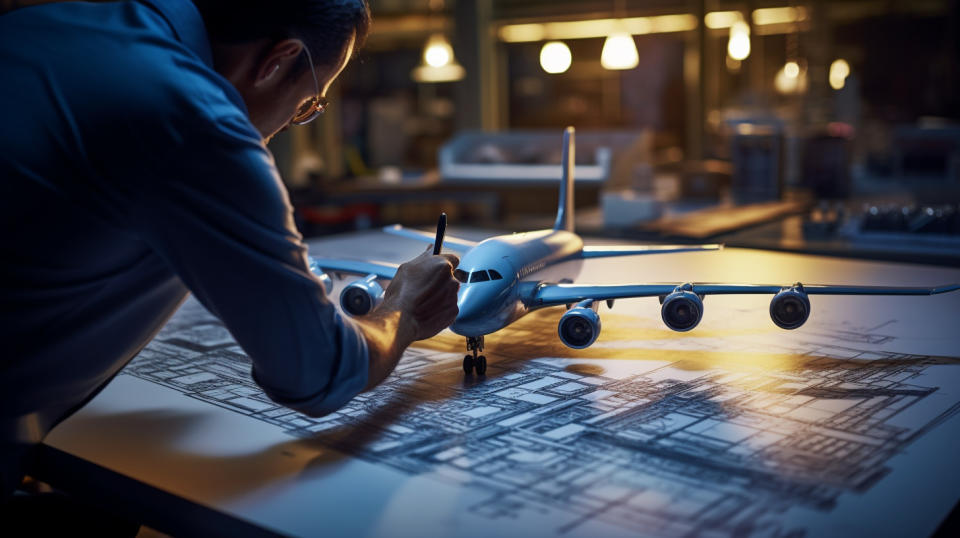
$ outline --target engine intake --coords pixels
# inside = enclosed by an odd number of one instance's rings
[[[702,318],[703,306],[701,297],[694,293],[690,284],[686,284],[676,288],[674,292],[666,296],[662,301],[661,316],[664,322],[670,329],[680,332],[686,332],[696,327]]]
[[[579,303],[564,314],[558,324],[558,333],[561,340],[568,347],[576,349],[584,349],[593,344],[599,336],[601,329],[601,322],[597,310],[597,304],[590,300],[586,300]]]
[[[359,317],[367,314],[377,307],[383,300],[384,290],[381,285],[377,282],[377,275],[371,274],[361,280],[352,283],[344,288],[340,295],[340,304],[343,311],[353,317]]]
[[[798,328],[806,322],[810,313],[810,303],[807,295],[802,286],[799,282],[796,286],[785,288],[775,295],[770,304],[770,316],[773,322],[781,328],[789,330]]]

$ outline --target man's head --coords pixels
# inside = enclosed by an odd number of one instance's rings
[[[366,0],[289,0],[237,2],[233,0],[193,0],[203,17],[214,53],[215,68],[231,82],[242,95],[250,113],[250,119],[266,140],[291,123],[296,113],[306,102],[324,94],[365,39],[370,28],[370,15]]]

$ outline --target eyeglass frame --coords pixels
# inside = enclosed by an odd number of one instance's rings
[[[309,112],[305,112],[301,115],[298,109],[291,121],[293,125],[304,125],[309,123],[325,111],[329,103],[327,99],[321,95],[319,84],[312,59],[311,53],[304,43],[302,50],[306,53],[308,60],[310,70],[313,77],[315,88],[315,96],[310,99],[308,107]]]

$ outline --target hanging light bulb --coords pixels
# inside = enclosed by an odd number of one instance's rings
[[[423,62],[431,67],[440,68],[449,64],[453,56],[452,46],[442,34],[435,34],[429,38],[423,52]]]
[[[456,61],[451,44],[443,34],[433,34],[427,41],[424,48],[421,65],[414,69],[412,73],[413,79],[418,82],[447,82],[461,80],[465,74],[464,68]]]
[[[729,39],[727,48],[728,54],[733,60],[743,61],[750,55],[751,49],[749,24],[741,20],[732,24],[730,28]]]
[[[845,85],[845,81],[850,73],[850,65],[842,58],[833,61],[830,67],[829,74],[829,82],[831,87],[835,90],[841,90]]]
[[[601,54],[601,65],[605,68],[611,70],[622,70],[635,68],[639,63],[639,57],[637,48],[632,35],[626,32],[616,32],[611,34],[606,39]]]
[[[794,61],[788,61],[784,66],[784,73],[786,77],[793,78],[797,78],[800,73],[800,68],[798,63]]]
[[[777,73],[774,80],[775,89],[780,93],[785,95],[798,94],[805,92],[807,88],[807,78],[806,69],[801,67],[799,63],[795,61],[788,61]]]
[[[572,55],[570,49],[565,43],[558,41],[546,42],[541,49],[540,56],[540,64],[544,71],[551,74],[557,74],[562,73],[568,70],[572,62]]]

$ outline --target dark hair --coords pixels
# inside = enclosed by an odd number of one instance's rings
[[[228,0],[192,0],[202,15],[210,40],[228,43],[238,43],[265,38],[279,40],[289,38],[302,39],[309,49],[314,60],[319,65],[332,65],[339,60],[351,36],[356,35],[354,50],[359,50],[369,33],[371,18],[366,0],[251,0],[244,1]],[[306,68],[305,57],[301,67]]]

